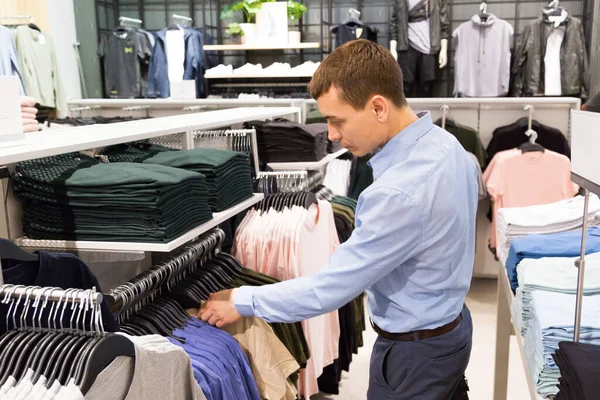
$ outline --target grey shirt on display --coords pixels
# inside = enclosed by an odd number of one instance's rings
[[[142,68],[141,63],[147,64],[152,54],[152,47],[147,35],[130,28],[125,28],[121,27],[105,36],[102,36],[98,50],[98,54],[103,60],[105,80],[105,91],[107,96],[113,98],[127,98],[144,97],[146,85],[143,78]]]
[[[498,18],[491,13],[484,22],[479,15],[474,15],[471,20],[463,23],[453,32],[453,36],[455,52],[455,66],[454,70],[455,78],[454,95],[465,97],[496,97],[505,95],[509,92],[510,69],[510,62],[511,58],[510,47],[514,31],[512,26],[504,20]]]

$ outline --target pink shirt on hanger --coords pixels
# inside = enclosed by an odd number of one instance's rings
[[[521,207],[551,203],[570,198],[577,194],[579,187],[570,180],[570,161],[566,156],[546,149],[544,152],[537,151],[523,153],[519,150],[511,150],[497,154],[493,161],[499,156],[492,168],[488,168],[489,172],[486,184],[489,193],[494,203],[493,210],[493,228],[490,243],[492,247],[496,247],[496,236],[495,217],[498,209],[510,207]]]
[[[301,276],[310,276],[315,274],[325,267],[334,251],[340,245],[336,230],[332,207],[328,201],[319,201],[317,206],[313,205],[309,210],[309,215],[299,232],[297,246],[299,265]],[[317,316],[302,322],[311,353],[311,357],[306,369],[301,371],[300,382],[300,394],[307,398],[319,392],[317,379],[322,373],[324,368],[334,362],[339,356],[339,340],[340,334],[339,315],[337,311]]]

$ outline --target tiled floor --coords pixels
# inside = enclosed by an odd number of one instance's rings
[[[491,400],[493,396],[496,313],[496,281],[487,279],[475,279],[472,284],[467,299],[467,304],[470,309],[474,323],[473,344],[470,363],[466,373],[470,388],[470,400]],[[365,400],[368,384],[369,362],[372,346],[377,336],[370,327],[365,334],[365,345],[353,359],[349,373],[344,373],[341,384],[339,395],[327,395],[321,394],[311,397],[312,400]],[[511,336],[508,395],[507,400],[528,400],[528,388],[518,349],[516,339]]]

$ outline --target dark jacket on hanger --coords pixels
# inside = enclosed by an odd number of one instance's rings
[[[336,48],[350,41],[360,39],[365,39],[373,42],[377,42],[378,31],[377,28],[372,28],[355,19],[350,19],[337,26],[331,28],[331,32],[336,35]],[[356,34],[358,29],[363,29],[359,38]]]
[[[513,96],[545,96],[544,79],[545,75],[544,66],[544,59],[548,37],[554,28],[554,24],[545,15],[524,28],[515,53],[512,73],[514,82],[513,91]],[[563,23],[565,34],[561,47],[560,61],[561,75],[561,89],[563,96],[573,96],[587,99],[589,84],[588,59],[582,23],[579,19],[569,16]]]
[[[495,129],[493,133],[493,137],[486,150],[489,160],[492,160],[495,154],[501,151],[513,149],[529,141],[529,139],[525,134],[528,127],[528,118],[522,118],[512,124]],[[537,143],[547,149],[564,155],[570,158],[570,147],[566,138],[559,130],[542,124],[535,120],[532,123],[532,129],[538,133]]]
[[[440,51],[441,45],[441,39],[448,39],[450,35],[450,22],[448,14],[447,0],[427,0],[428,4],[428,10],[431,46],[431,52],[436,53]],[[409,17],[408,0],[395,0],[393,4],[390,22],[390,27],[391,39],[397,41],[397,51],[406,51],[409,49],[408,28],[408,22],[414,18],[410,16]],[[419,20],[421,16],[413,16]]]
[[[202,36],[197,30],[190,28],[184,28],[185,51],[184,72],[183,80],[196,80],[196,98],[205,97],[205,88],[204,73],[206,69],[206,64],[203,47],[202,48],[203,40]],[[166,28],[156,33],[156,41],[150,62],[148,81],[148,97],[155,97],[166,98],[170,96],[170,91],[168,73],[168,65],[166,53],[166,34],[167,30]]]
[[[482,169],[484,169],[487,164],[487,156],[486,151],[481,141],[479,133],[476,130],[469,127],[457,124],[454,120],[447,118],[445,125],[445,130],[454,135],[464,148],[467,151],[475,155]],[[441,118],[434,123],[441,127]]]

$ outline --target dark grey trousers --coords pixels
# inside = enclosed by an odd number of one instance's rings
[[[472,342],[472,322],[469,310],[465,305],[462,312],[462,321],[452,331],[437,337],[414,341],[391,341],[378,337],[372,353],[370,365],[370,379],[367,400],[446,400],[450,399],[462,378],[469,361]]]

